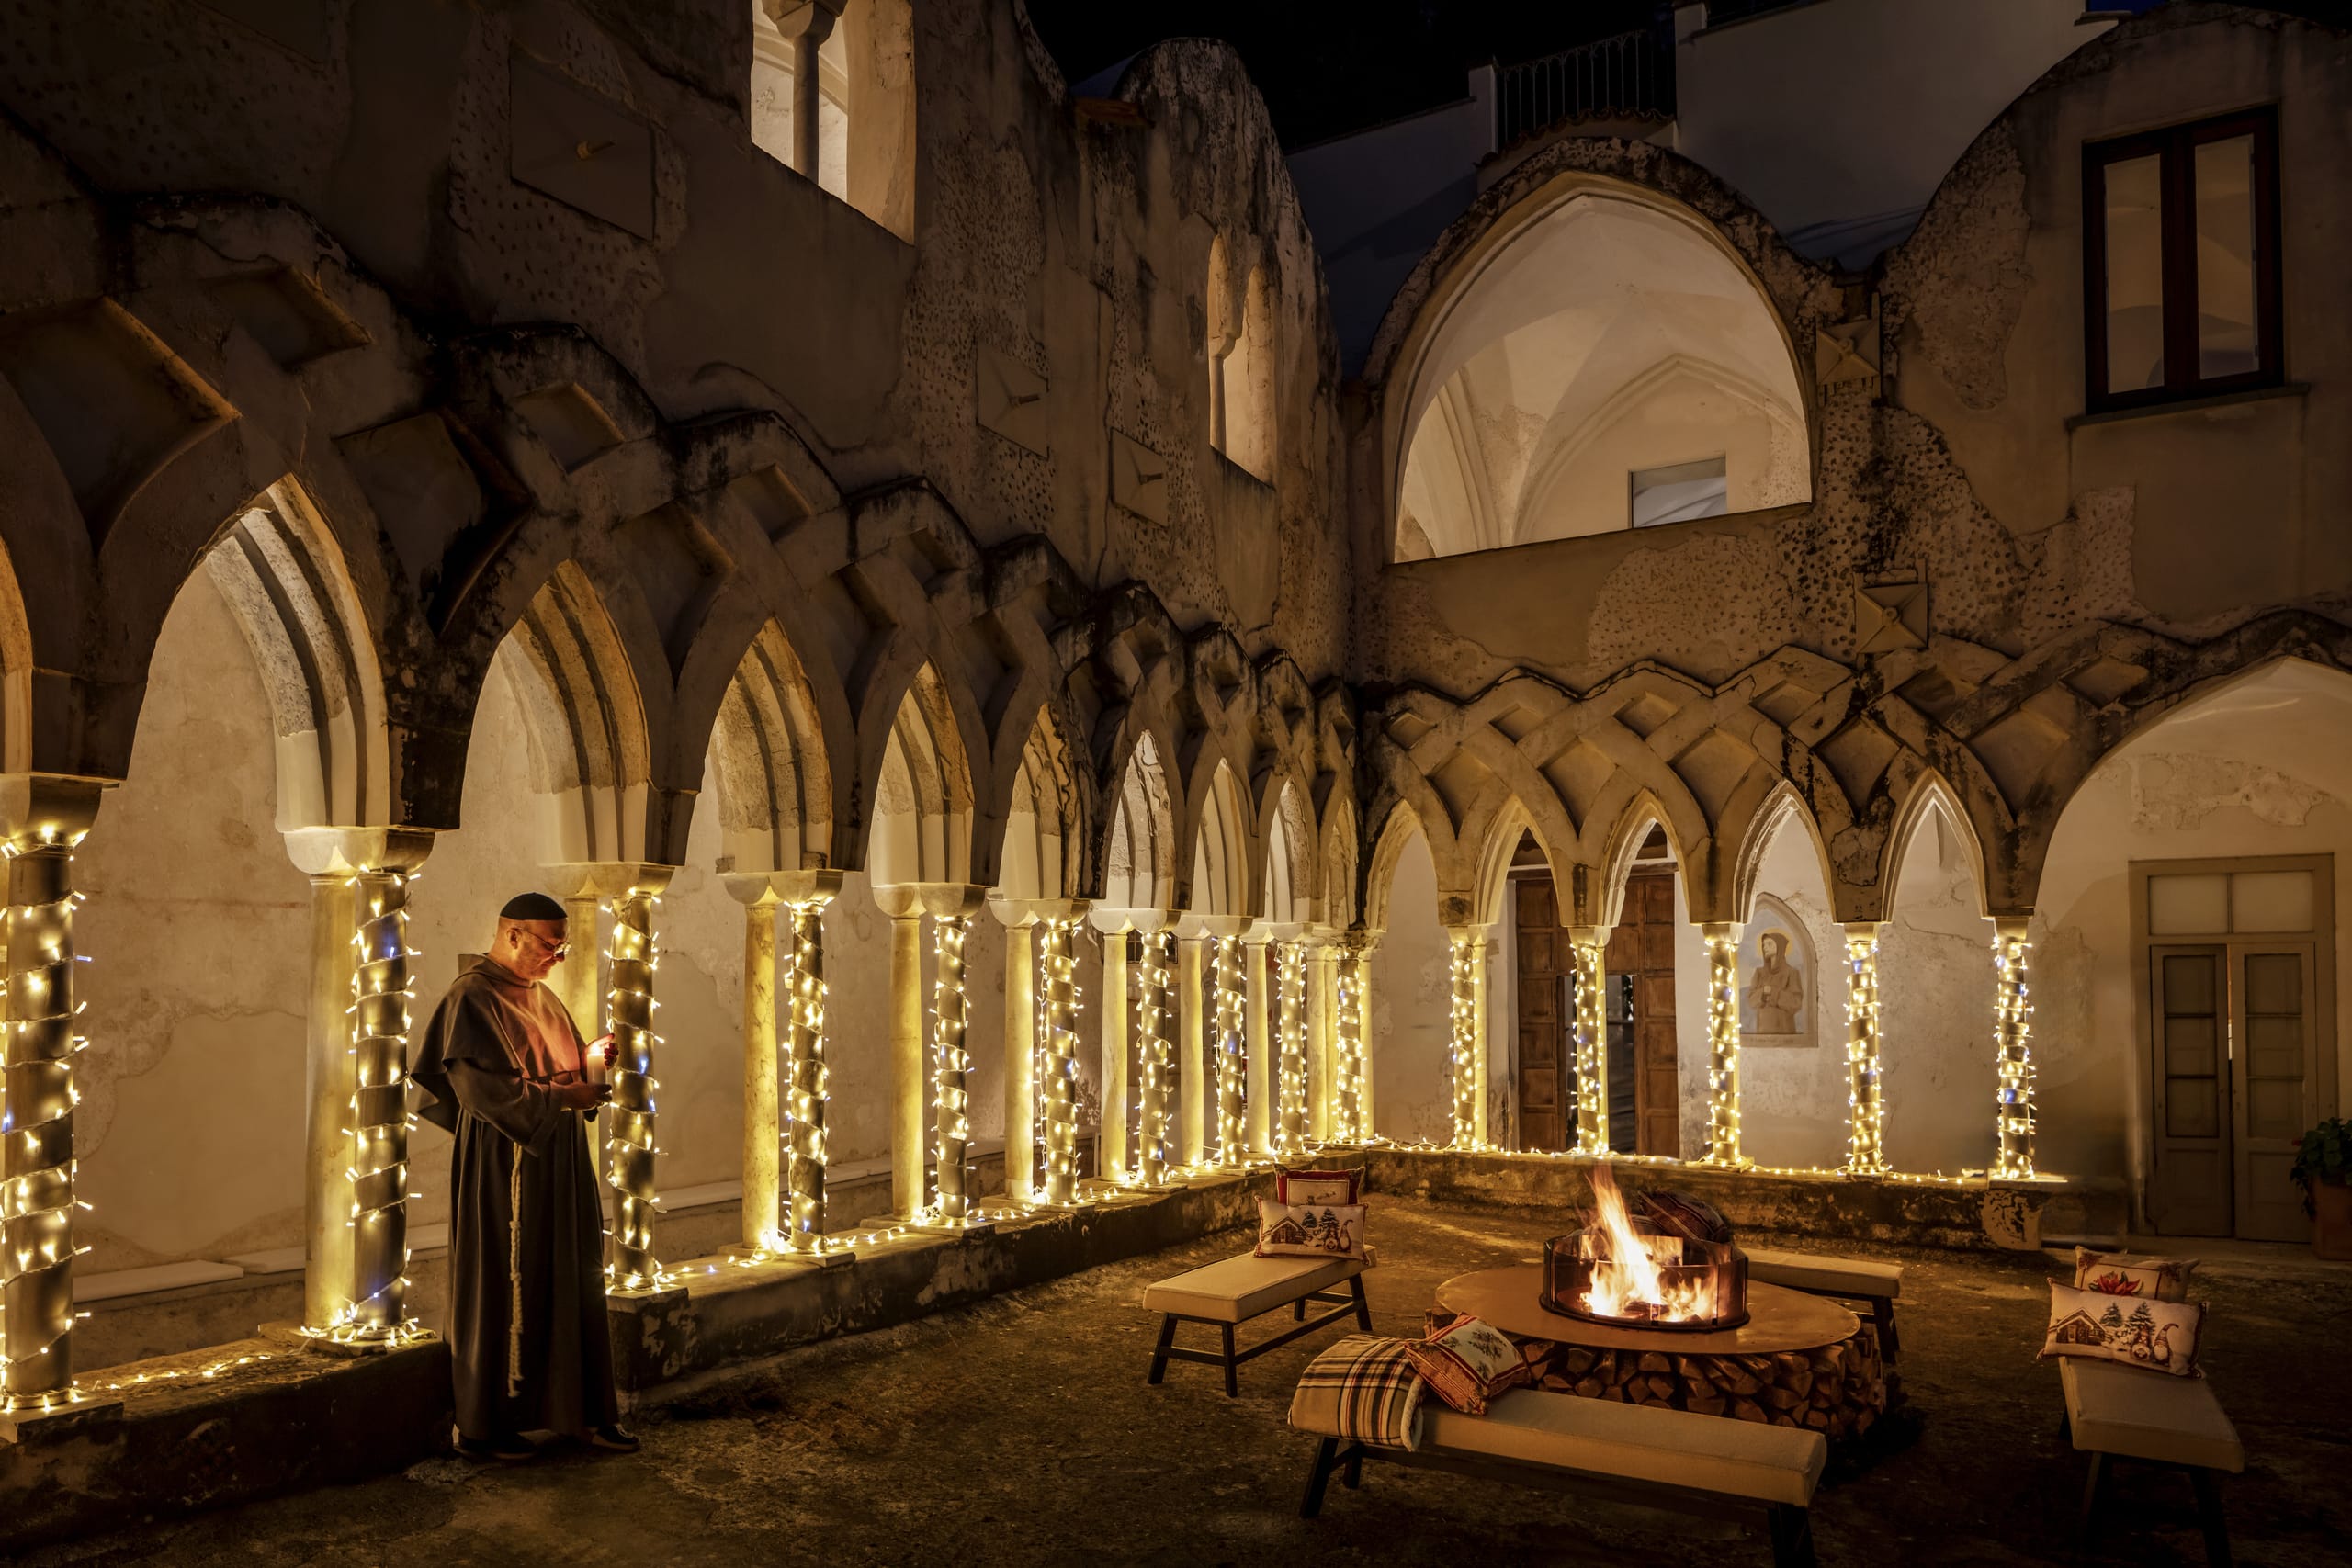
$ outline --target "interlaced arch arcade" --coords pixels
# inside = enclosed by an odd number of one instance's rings
[[[1329,1150],[1386,1173],[1651,1158],[1762,1213],[1794,1185],[1866,1208],[1883,1186],[2018,1244],[2140,1220],[2190,1234],[2276,1233],[2275,1202],[2198,1209],[2188,1169],[2276,1174],[2278,1127],[2227,1141],[2168,1113],[2220,1084],[2157,1055],[2165,961],[2192,948],[2249,987],[2295,973],[2308,1050],[2261,1092],[2316,1121],[2347,1072],[2333,997],[2340,794],[2324,733],[2352,653],[2338,389],[2352,368],[2305,280],[2287,290],[2281,378],[2229,405],[2082,415],[2079,186],[2086,142],[2280,94],[2281,189],[2303,203],[2352,165],[2340,116],[2292,107],[2341,55],[2340,32],[2222,6],[2170,6],[2103,33],[1984,129],[1906,237],[1861,275],[1806,259],[1722,178],[1653,143],[1566,134],[1512,151],[1399,288],[1348,390],[1319,258],[1264,107],[1231,49],[1186,39],[1144,51],[1102,97],[1079,98],[1007,0],[509,8],[449,8],[422,64],[367,47],[349,9],[119,3],[120,28],[187,46],[119,58],[104,28],[29,28],[1,63],[0,578],[0,834],[23,964],[93,1006],[11,1018],[4,1183],[40,1196],[6,1214],[4,1415],[125,1398],[121,1366],[273,1321],[395,1359],[436,1324],[446,1289],[435,1135],[408,1136],[406,1037],[507,897],[532,885],[569,901],[566,1004],[623,1048],[604,1137],[616,1338],[635,1387],[968,1298],[1035,1273],[1238,1222],[1270,1162]],[[1522,1032],[1545,1026],[1570,1070],[1559,1146],[1523,1151]],[[846,116],[839,165],[756,96],[784,55]],[[1663,1023],[1641,1140],[1621,1133],[1613,1040]],[[2236,878],[2286,927],[2158,927]],[[174,1127],[179,1100],[235,1110],[237,1180],[202,1182],[217,1144]],[[2324,224],[2283,225],[2286,276],[2326,276]],[[207,1292],[209,1316],[163,1314],[165,1289]],[[2262,727],[2267,701],[2322,722]]]

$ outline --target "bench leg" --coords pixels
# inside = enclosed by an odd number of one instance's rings
[[[1228,1397],[1238,1397],[1238,1363],[1236,1354],[1235,1325],[1224,1323],[1221,1327],[1224,1365],[1225,1392]]]
[[[1177,1324],[1176,1316],[1166,1315],[1159,1328],[1148,1378],[1148,1384],[1157,1385],[1162,1382]]]
[[[1368,1304],[1362,1275],[1358,1274],[1351,1278],[1351,1287],[1355,1307],[1356,1319],[1361,1329],[1367,1334],[1372,1332],[1373,1326],[1369,1314]]]
[[[2217,1472],[2210,1469],[2195,1468],[2189,1472],[2196,1494],[2210,1568],[2229,1568],[2232,1561]]]
[[[2078,1524],[2080,1532],[2086,1541],[2091,1536],[2100,1495],[2106,1477],[2107,1454],[2093,1451],[2090,1456],[2088,1472],[2082,1501]]]
[[[1809,1509],[1776,1504],[1768,1515],[1768,1529],[1776,1568],[1815,1568],[1815,1559],[1810,1526]]]
[[[1344,1461],[1342,1476],[1343,1484],[1350,1490],[1360,1489],[1362,1476],[1363,1450],[1361,1443],[1350,1444]]]
[[[1878,1298],[1873,1300],[1873,1316],[1883,1360],[1892,1362],[1899,1358],[1899,1347],[1893,1300],[1885,1298]]]
[[[1294,1322],[1303,1322],[1306,1318],[1307,1303],[1306,1298],[1303,1297],[1294,1303]]]
[[[1329,1476],[1335,1467],[1339,1438],[1327,1437],[1321,1438],[1310,1468],[1310,1472],[1300,1510],[1301,1517],[1312,1519],[1317,1516],[1321,1507]]]

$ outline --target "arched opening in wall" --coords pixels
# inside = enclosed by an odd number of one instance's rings
[[[373,638],[331,532],[297,486],[279,483],[233,518],[176,592],[151,651],[128,771],[76,853],[75,882],[88,898],[77,920],[77,947],[94,960],[81,981],[82,1032],[99,1046],[76,1059],[78,1192],[93,1208],[78,1224],[77,1295],[92,1313],[74,1337],[77,1371],[198,1348],[212,1337],[201,1311],[157,1312],[144,1292],[249,1276],[271,1296],[268,1315],[300,1317],[306,1239],[307,1042],[313,953],[312,890],[281,836],[312,829],[382,824],[387,807],[386,734]]]
[[[1211,445],[1248,474],[1271,484],[1274,476],[1276,347],[1272,290],[1265,267],[1253,266],[1241,277],[1222,235],[1213,240],[1208,272],[1206,360],[1208,364]]]
[[[1754,825],[1754,841],[1741,859],[1745,868],[1737,966],[1742,1152],[1761,1166],[1835,1170],[1844,1164],[1849,1140],[1847,1062],[1845,935],[1832,903],[1819,841],[1801,802],[1785,791]]]
[[[1166,773],[1151,733],[1139,734],[1122,773],[1112,820],[1104,883],[1105,908],[1162,911],[1174,908],[1177,853],[1173,810]]]
[[[0,773],[23,773],[31,769],[31,677],[34,662],[31,633],[16,572],[4,546],[0,547]]]
[[[1316,841],[1314,829],[1301,793],[1289,782],[1282,784],[1268,817],[1264,870],[1260,902],[1261,918],[1276,924],[1305,924],[1315,919]]]
[[[1218,759],[1199,807],[1193,844],[1190,909],[1196,914],[1239,917],[1249,914],[1249,876],[1251,859],[1240,792],[1230,766]]]
[[[1997,1151],[1995,1107],[1999,1077],[1994,1039],[1996,977],[1993,923],[1985,918],[1981,856],[1965,813],[1941,781],[1931,776],[1915,787],[1887,858],[1894,879],[1888,889],[1877,957],[1881,1021],[1883,1137],[1885,1157],[1894,1170],[1921,1173],[1989,1169]]]
[[[750,0],[753,48],[749,96],[752,138],[756,146],[903,239],[912,240],[916,157],[911,0]],[[817,88],[813,171],[796,121],[808,104],[808,94],[795,92],[798,73],[813,61]]]
[[[1365,874],[1366,924],[1385,932],[1371,959],[1372,1032],[1366,1046],[1373,1064],[1374,1134],[1399,1143],[1445,1144],[1451,1139],[1452,1107],[1448,1071],[1451,1043],[1450,936],[1441,920],[1440,872],[1428,837],[1411,809],[1399,804],[1381,825]]]
[[[1532,829],[1521,829],[1510,859],[1501,911],[1506,964],[1500,1014],[1489,1026],[1507,1044],[1507,1064],[1500,1078],[1506,1096],[1506,1146],[1529,1151],[1562,1152],[1577,1143],[1576,967],[1548,859]]]
[[[1707,971],[1702,936],[1688,917],[1676,849],[1661,818],[1645,809],[1617,838],[1606,869],[1616,915],[1603,953],[1605,1080],[1609,1088],[1609,1144],[1613,1151],[1693,1159],[1705,1152],[1707,1119],[1705,985]]]
[[[1051,710],[1040,709],[1025,738],[1012,788],[994,897],[1017,905],[1037,900],[1061,906],[1080,893],[1086,826],[1080,790],[1071,750]],[[1076,1023],[1080,1039],[1093,1032],[1084,1021],[1088,1009],[1115,1005],[1101,994],[1101,942],[1094,926],[1081,920],[1071,935],[1070,949],[1080,1012]],[[1103,1100],[1100,1054],[1080,1049],[1072,1094],[1080,1148],[1080,1175],[1092,1173],[1083,1149],[1099,1130]],[[1002,1086],[1008,1071],[999,1031],[992,1054],[975,1052],[974,1102],[985,1097],[992,1108],[993,1124],[1001,1127],[1004,1104]],[[1042,1170],[1046,1138],[1044,1093],[1039,1093],[1033,1127],[1033,1170]],[[990,931],[988,952],[995,953],[1002,942],[1001,929]],[[1041,973],[1033,987],[1042,1005],[1046,993],[1046,976]],[[991,965],[1001,989],[1002,963]],[[1042,1030],[1036,1032],[1040,1053],[1047,1043]],[[991,1010],[1001,1023],[1003,1009]]]
[[[1753,274],[1713,226],[1692,211],[1629,186],[1581,176],[1544,196],[1429,310],[1408,344],[1387,420],[1396,560],[1409,560],[1766,509],[1811,498],[1810,437],[1805,405],[1787,331]]]
[[[2064,807],[2044,862],[2032,931],[2033,1050],[2038,1083],[2038,1165],[2076,1175],[2132,1174],[2136,1217],[2156,1234],[2301,1240],[2311,1235],[2297,1190],[2285,1175],[2294,1137],[2340,1111],[2340,1087],[2352,1066],[2337,1016],[2335,976],[2347,958],[2339,911],[2352,868],[2352,675],[2290,658],[2264,665],[2175,707],[2106,756]]]

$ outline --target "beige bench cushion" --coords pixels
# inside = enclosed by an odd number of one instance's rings
[[[1354,1259],[1242,1255],[1199,1268],[1148,1286],[1143,1303],[1149,1311],[1237,1324],[1342,1282],[1363,1271],[1364,1264]]]
[[[1422,1450],[1441,1450],[1549,1465],[1595,1474],[1667,1484],[1767,1503],[1808,1506],[1826,1459],[1826,1442],[1819,1432],[1541,1391],[1513,1390],[1493,1400],[1483,1418],[1454,1412],[1433,1400],[1426,1403]]]
[[[1899,1299],[1902,1266],[1871,1261],[1744,1247],[1752,1280],[1802,1291],[1868,1298]]]
[[[2244,1470],[2244,1447],[2206,1378],[2179,1376],[2081,1358],[2064,1358],[2059,1362],[2073,1443],[2077,1450],[2234,1472]]]

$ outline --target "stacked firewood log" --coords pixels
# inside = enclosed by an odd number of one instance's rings
[[[1814,1349],[1761,1354],[1702,1354],[1602,1349],[1538,1339],[1519,1340],[1522,1356],[1534,1371],[1531,1386],[1580,1396],[1684,1410],[1759,1423],[1819,1430],[1833,1440],[1865,1435],[1899,1394],[1880,1354],[1874,1327],[1865,1322],[1850,1339]],[[1451,1322],[1452,1314],[1432,1312],[1431,1319]]]

